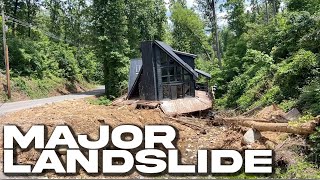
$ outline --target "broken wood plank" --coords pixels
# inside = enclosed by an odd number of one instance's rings
[[[254,113],[255,111],[260,110],[261,110],[263,106],[261,105],[258,106],[242,114],[244,116],[250,115]]]
[[[137,107],[135,108],[140,109],[155,109],[159,106],[161,102],[157,101],[153,101],[139,100],[137,103],[136,101]]]
[[[202,127],[192,123],[181,120],[176,118],[170,117],[168,118],[172,120],[173,120],[192,129],[200,131],[202,134],[206,134],[206,130]]]

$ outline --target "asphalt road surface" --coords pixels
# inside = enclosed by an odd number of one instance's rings
[[[105,91],[105,90],[104,86],[99,86],[94,90],[82,93],[79,93],[67,95],[57,96],[41,99],[32,100],[15,102],[9,103],[0,103],[0,116],[1,116],[7,113],[27,109],[57,102],[61,102],[66,100],[70,100],[81,99],[94,96],[103,94]]]

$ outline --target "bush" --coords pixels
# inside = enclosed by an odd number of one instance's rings
[[[302,111],[306,113],[310,113],[315,116],[320,114],[320,79],[316,79],[308,85],[304,86],[301,94],[297,102],[297,105]]]
[[[316,132],[309,136],[309,139],[311,143],[311,152],[309,156],[309,159],[313,161],[319,165],[320,165],[320,127],[316,127]]]
[[[300,158],[295,164],[290,165],[286,171],[284,172],[283,173],[280,169],[276,169],[275,178],[286,179],[319,179],[320,177],[320,175],[319,171],[315,165]]]
[[[111,105],[112,101],[105,96],[102,96],[96,99],[90,99],[89,102],[90,104],[97,105],[104,105],[108,106]]]
[[[86,48],[76,48],[63,43],[58,43],[51,41],[46,36],[41,36],[36,40],[28,38],[12,37],[8,36],[8,43],[10,47],[10,63],[13,74],[13,76],[18,77],[18,76],[31,77],[35,79],[42,79],[56,77],[65,78],[70,81],[76,81],[84,77],[88,81],[92,81],[101,80],[102,76],[101,71],[96,70],[101,66],[96,57],[95,54]]]
[[[316,76],[317,73],[316,68],[318,63],[317,60],[316,55],[309,51],[304,51],[306,50],[300,49],[296,54],[289,58],[285,61],[281,63],[279,68],[275,76],[275,84],[279,86],[283,94],[285,99],[294,98],[298,98],[298,97],[300,93],[300,89]]]
[[[273,65],[273,59],[269,56],[259,51],[249,49],[247,52],[245,57],[243,57],[243,66],[244,72],[240,75],[235,77],[228,85],[228,90],[222,99],[217,100],[217,104],[221,106],[221,105],[228,108],[232,108],[237,107],[241,110],[245,110],[250,106],[257,100],[261,98],[261,96],[270,85],[270,79],[272,79],[272,73],[275,68]]]

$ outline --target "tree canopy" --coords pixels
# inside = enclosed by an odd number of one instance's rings
[[[297,107],[302,111],[314,114],[319,113],[319,79],[320,23],[319,19],[320,5],[319,0],[253,0],[249,1],[241,0],[227,0],[223,1],[205,0],[196,0],[194,6],[189,8],[186,0],[172,0],[168,2],[161,0],[121,0],[117,1],[105,0],[67,0],[63,1],[51,0],[4,0],[9,50],[12,74],[13,77],[31,77],[36,79],[61,78],[74,82],[83,80],[103,82],[106,86],[106,94],[110,97],[116,97],[126,91],[128,75],[129,59],[141,56],[139,47],[141,41],[150,40],[160,40],[165,41],[176,49],[199,55],[196,60],[197,68],[204,70],[212,74],[211,86],[218,85],[216,96],[216,106],[223,108],[234,108],[241,111],[245,111],[258,105],[265,105],[277,103],[286,108]],[[5,69],[2,62],[1,68]]]

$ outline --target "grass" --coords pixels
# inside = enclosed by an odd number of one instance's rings
[[[306,123],[315,119],[315,117],[311,116],[313,115],[307,114],[303,116],[298,119],[299,120],[294,121],[290,121],[288,122],[289,126],[296,127],[297,127],[302,124],[305,123]]]
[[[85,89],[91,89],[95,87],[95,84],[87,82],[83,80],[79,80],[78,82],[74,83],[70,82],[65,79],[52,76],[52,77],[40,79],[29,77],[11,77],[11,92],[17,95],[11,100],[18,101],[22,98],[18,96],[26,97],[29,99],[35,99],[44,98],[61,94],[68,93],[76,92],[77,88],[81,86]],[[12,101],[7,98],[6,93],[0,88],[0,102]],[[0,84],[4,82],[0,81]]]
[[[88,101],[90,104],[97,105],[103,105],[107,106],[111,105],[112,101],[105,96],[101,96],[101,97],[93,99],[88,99]]]
[[[283,171],[279,168],[276,169],[275,177],[273,178],[282,179],[319,179],[320,177],[320,173],[319,168],[318,168],[313,164],[309,162],[308,162],[301,158],[302,159],[298,159],[296,163],[289,166],[287,170],[285,171]]]

